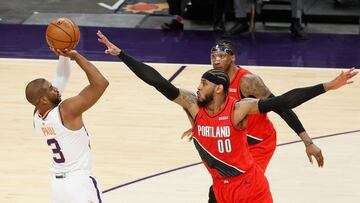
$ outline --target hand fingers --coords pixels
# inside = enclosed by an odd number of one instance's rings
[[[56,51],[58,54],[65,55],[64,51],[59,49],[56,49]]]
[[[181,137],[182,140],[184,137],[188,137],[189,136],[187,132],[184,132],[182,136]]]
[[[182,134],[181,139],[183,139],[185,137],[189,137],[189,141],[193,140],[192,139],[192,131],[186,131]]]
[[[181,137],[182,140],[186,135],[186,132],[184,132]]]
[[[97,34],[99,37],[104,36],[100,30],[99,31],[98,29]]]
[[[358,74],[358,71],[353,71],[355,72],[351,72],[349,75],[350,79],[351,78]]]
[[[311,164],[313,164],[312,155],[311,154],[309,155],[308,153],[308,158]]]
[[[49,47],[51,51],[57,55],[59,55],[59,54],[53,47]]]
[[[99,42],[104,44],[105,46],[110,47],[111,46],[110,42],[104,37],[104,38],[99,37],[101,38],[98,38],[98,40]]]
[[[106,43],[107,39],[101,32],[102,31],[98,30],[97,35],[99,37],[98,40],[99,42]]]
[[[321,151],[316,155],[315,154],[316,161],[317,159],[318,165],[319,167],[323,167],[324,163],[324,161]]]
[[[355,71],[355,67],[352,68],[345,72],[345,75],[351,78],[352,77],[356,75],[357,73],[358,75],[358,71]]]

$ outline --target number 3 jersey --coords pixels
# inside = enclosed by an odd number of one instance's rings
[[[217,179],[218,178],[230,177],[240,175],[244,173],[252,166],[253,162],[252,156],[250,155],[246,137],[247,133],[246,129],[237,127],[233,122],[233,114],[235,105],[237,100],[228,96],[222,109],[217,114],[210,114],[203,106],[199,111],[195,120],[195,124],[193,130],[193,140],[196,148],[203,162],[213,178]]]
[[[37,133],[41,136],[45,138],[50,151],[52,157],[52,161],[50,171],[54,173],[67,173],[79,170],[83,170],[91,172],[92,168],[92,160],[90,150],[89,141],[89,137],[84,126],[80,129],[75,131],[67,129],[63,124],[60,111],[58,106],[53,108],[49,113],[42,118],[37,111],[34,116],[34,126]]]

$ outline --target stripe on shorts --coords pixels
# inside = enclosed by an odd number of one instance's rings
[[[99,190],[97,186],[97,182],[96,182],[95,178],[94,178],[91,176],[89,176],[91,179],[93,183],[96,190],[99,203],[103,203],[102,202]]]

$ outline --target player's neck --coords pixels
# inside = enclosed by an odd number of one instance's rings
[[[208,112],[212,114],[215,114],[222,110],[225,104],[226,96],[222,95],[223,96],[218,95],[220,96],[215,96],[212,102],[206,107]]]
[[[56,107],[53,105],[47,105],[45,106],[37,107],[39,116],[42,118],[45,118],[50,111],[54,108]]]
[[[237,65],[233,64],[232,64],[230,68],[228,69],[227,73],[229,77],[230,81],[232,81],[236,74],[238,67],[237,69]]]

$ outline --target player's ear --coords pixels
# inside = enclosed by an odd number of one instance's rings
[[[236,58],[235,54],[232,54],[231,56],[231,60],[235,63],[236,62]]]
[[[44,104],[48,103],[49,100],[48,99],[46,96],[41,96],[39,99],[39,103]]]
[[[224,86],[222,85],[216,85],[215,90],[216,93],[220,93],[224,91]]]

